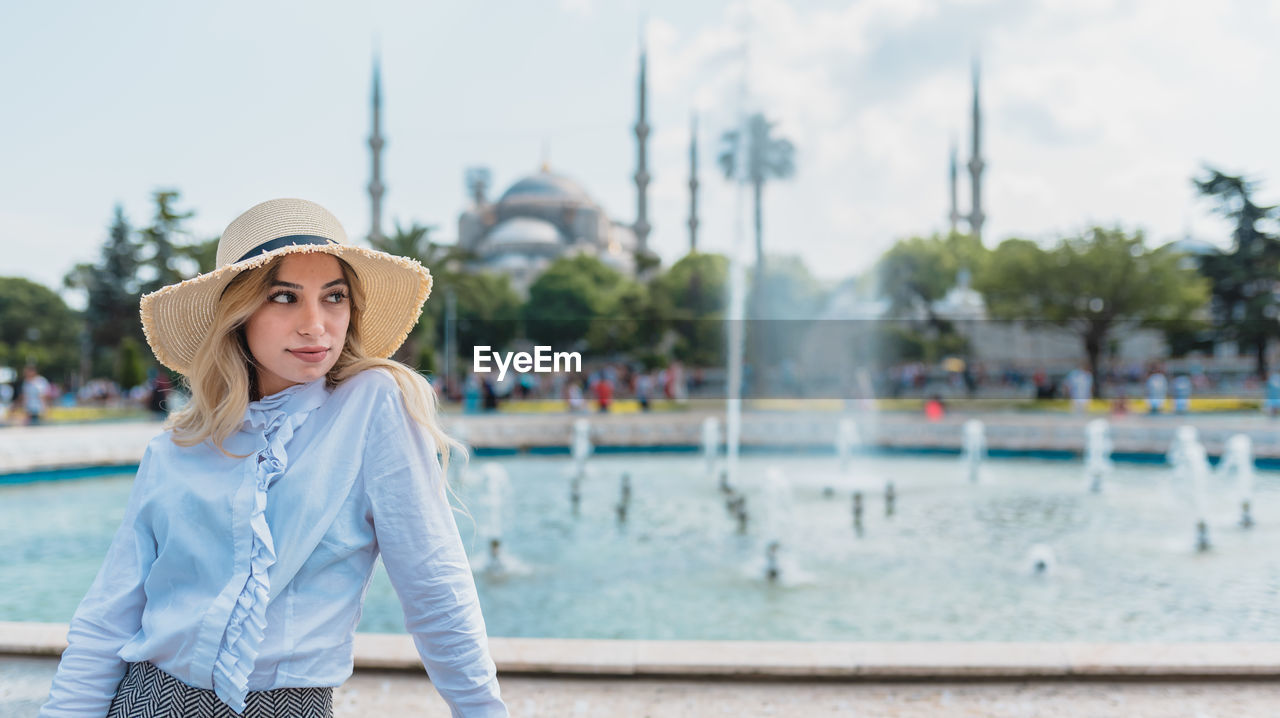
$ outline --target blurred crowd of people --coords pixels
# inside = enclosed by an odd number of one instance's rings
[[[158,419],[163,419],[172,408],[174,384],[166,372],[152,370],[144,384],[123,391],[115,382],[105,379],[91,379],[75,390],[46,379],[35,365],[28,365],[10,381],[0,381],[0,426],[37,425],[47,422],[51,411],[57,407],[92,407],[122,409],[144,409]]]
[[[691,391],[697,391],[703,380],[701,371],[687,372],[678,361],[663,369],[646,370],[623,363],[606,363],[586,372],[540,374],[531,372],[511,373],[499,382],[498,372],[468,373],[456,398],[460,400],[466,413],[497,410],[501,402],[509,400],[559,400],[571,413],[610,412],[618,399],[635,399],[641,411],[649,411],[656,400],[685,401]]]

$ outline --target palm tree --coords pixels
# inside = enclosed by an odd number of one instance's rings
[[[370,243],[373,249],[416,260],[430,269],[435,287],[448,287],[454,284],[457,277],[465,272],[464,266],[472,254],[454,245],[441,244],[432,240],[429,234],[437,229],[437,225],[421,225],[414,221],[407,229],[396,222],[394,234],[379,238],[370,237]],[[393,358],[416,365],[419,357],[421,340],[434,334],[437,308],[429,305],[421,316],[417,325]]]
[[[762,113],[755,113],[748,118],[745,130],[746,134],[745,147],[740,147],[741,131],[736,129],[724,132],[721,139],[722,148],[717,161],[727,178],[751,183],[753,191],[755,241],[756,245],[755,290],[757,296],[762,290],[764,259],[762,233],[762,199],[764,184],[771,179],[785,179],[791,177],[795,171],[793,144],[785,138],[771,135],[776,123],[768,121]]]

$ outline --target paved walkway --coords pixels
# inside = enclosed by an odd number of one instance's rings
[[[508,676],[500,678],[503,694],[513,717],[692,718],[720,716],[821,718],[827,716],[855,717],[934,718],[949,716],[1008,718],[1036,717],[1143,718],[1242,718],[1275,716],[1280,702],[1280,683],[1273,681],[1113,682],[934,682],[886,683],[789,681],[781,682],[633,679],[606,679]],[[335,691],[335,718],[448,718],[450,712],[423,673],[360,670]],[[57,664],[56,659],[0,656],[0,718],[32,718],[45,699]]]

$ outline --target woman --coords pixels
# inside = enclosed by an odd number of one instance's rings
[[[389,359],[413,327],[431,287],[430,274],[418,262],[351,245],[338,221],[322,207],[304,200],[282,199],[257,204],[230,224],[218,242],[217,269],[142,297],[144,334],[159,361],[185,377],[192,399],[149,444],[139,467],[124,518],[98,575],[72,620],[65,649],[42,716],[332,716],[332,690],[353,672],[353,633],[379,552],[404,609],[405,625],[432,680],[455,716],[506,716],[469,565],[447,500],[445,475],[450,447],[458,448],[437,426],[434,394],[422,376]]]

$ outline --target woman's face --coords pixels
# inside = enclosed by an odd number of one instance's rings
[[[258,365],[259,389],[261,396],[268,396],[295,384],[304,383],[323,377],[335,364],[344,346],[350,317],[350,290],[335,256],[325,253],[301,253],[286,255],[262,305],[246,320],[245,331],[249,349]]]

